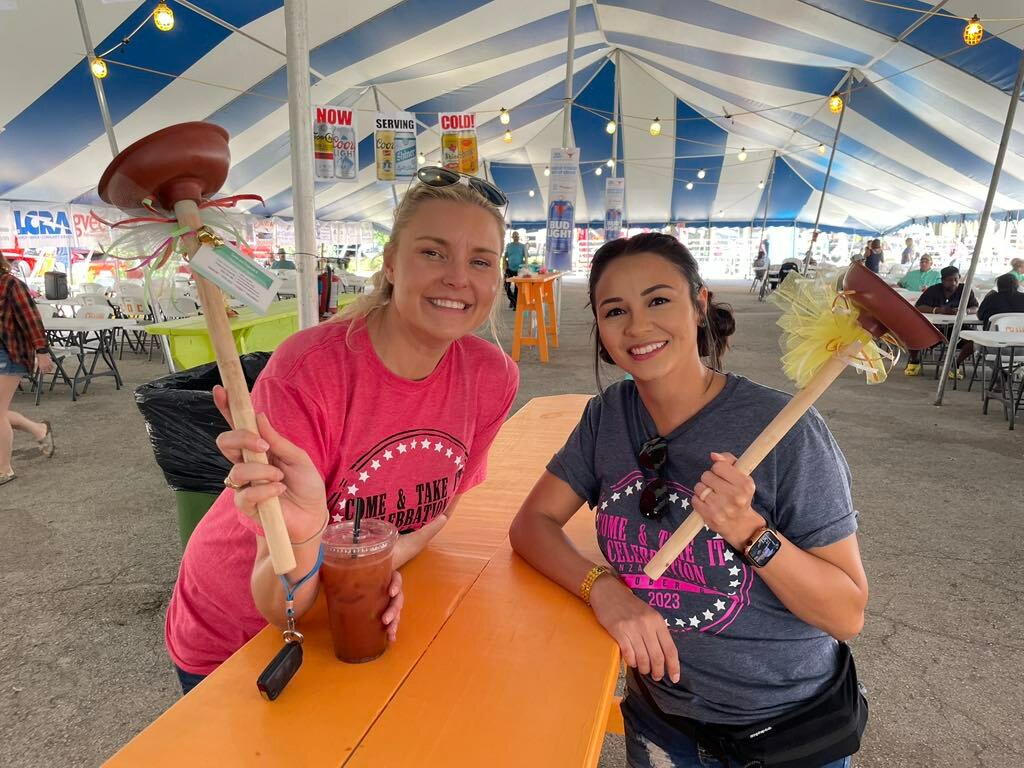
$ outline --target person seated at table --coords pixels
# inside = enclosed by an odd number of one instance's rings
[[[913,238],[907,237],[905,241],[905,247],[901,254],[901,265],[907,265],[913,262],[916,254]]]
[[[839,643],[860,633],[869,589],[860,557],[847,463],[820,416],[812,408],[750,478],[734,466],[736,459],[791,397],[720,368],[735,322],[730,308],[714,301],[690,252],[672,236],[651,232],[603,245],[594,256],[589,281],[590,306],[595,316],[595,357],[630,372],[635,380],[617,382],[589,402],[578,425],[533,488],[510,528],[513,548],[544,575],[590,604],[597,619],[618,645],[629,670],[623,710],[628,764],[634,768],[704,765],[698,759],[714,740],[709,730],[749,731],[813,702],[840,674],[847,649]],[[660,581],[652,583],[642,570],[663,541],[690,514],[699,514],[707,525]],[[576,549],[562,529],[584,502],[595,511],[597,543],[613,571],[593,563]],[[794,749],[814,738],[828,744],[838,732],[786,733]],[[820,761],[831,768],[850,765],[845,751]],[[745,764],[731,754],[729,765]]]
[[[909,271],[898,281],[898,286],[911,291],[923,291],[933,285],[938,284],[941,280],[941,273],[933,268],[933,261],[931,255],[925,253],[920,257],[918,269]]]
[[[996,280],[996,289],[988,294],[982,301],[977,311],[978,318],[984,323],[984,329],[989,331],[990,319],[995,315],[1006,313],[1024,313],[1024,294],[1019,291],[1020,284],[1014,273],[1010,272],[1000,276]]]
[[[490,319],[501,285],[504,193],[486,181],[435,168],[424,169],[395,211],[393,229],[371,292],[361,296],[335,320],[291,335],[274,353],[252,390],[260,434],[233,429],[220,435],[217,445],[233,466],[224,482],[227,487],[189,538],[167,614],[166,643],[185,693],[269,623],[285,626],[285,590],[273,570],[256,511],[257,503],[278,496],[298,566],[286,576],[293,585],[315,571],[326,525],[355,517],[384,518],[402,533],[394,550],[395,569],[416,556],[454,513],[461,495],[485,479],[488,449],[509,412],[518,390],[518,368],[499,347],[473,334]],[[381,618],[394,640],[403,598],[397,570],[390,589],[392,601]],[[319,579],[311,578],[295,591],[295,612],[300,618],[316,599]],[[241,450],[269,451],[270,465],[243,461]],[[226,391],[215,388],[214,401],[230,423]]]
[[[941,283],[930,286],[924,291],[915,304],[918,310],[924,314],[949,315],[957,314],[964,287],[960,280],[960,272],[956,266],[946,266],[940,272]],[[949,373],[949,378],[963,378],[963,372],[958,369],[973,352],[973,343],[961,339],[957,344],[958,352],[955,366]],[[913,349],[909,354],[908,363],[904,371],[906,376],[919,376],[921,371],[921,352]],[[968,310],[977,309],[978,303],[972,289],[968,297]],[[948,326],[943,330],[948,333]]]
[[[296,266],[295,263],[287,258],[285,250],[282,247],[278,252],[275,261],[272,262],[270,268],[274,270],[295,270]]]
[[[1010,263],[1011,272],[1014,274],[1020,284],[1024,285],[1024,259],[1018,258],[1013,258]]]

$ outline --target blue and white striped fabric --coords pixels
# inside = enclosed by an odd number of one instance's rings
[[[570,136],[582,155],[577,221],[603,220],[606,164],[617,140],[618,174],[626,178],[626,220],[632,224],[699,223],[814,222],[828,158],[818,144],[831,145],[837,119],[825,100],[853,71],[852,88],[822,218],[826,225],[866,231],[882,230],[914,217],[978,212],[982,207],[1024,38],[1024,21],[996,21],[1024,15],[1020,0],[948,0],[934,16],[929,2],[898,0],[903,9],[857,0],[600,0],[579,2]],[[355,106],[360,112],[360,174],[358,184],[317,184],[317,218],[389,222],[393,205],[392,186],[375,181],[369,129],[376,85],[382,110],[414,110],[423,124],[418,145],[430,163],[439,158],[437,111],[476,111],[486,170],[511,197],[510,218],[517,225],[543,222],[548,188],[543,173],[551,147],[561,146],[567,19],[566,0],[367,0],[355,3],[309,0],[313,102]],[[289,217],[291,204],[282,0],[193,0],[240,32],[235,32],[174,1],[175,29],[163,34],[146,22],[130,44],[108,56],[110,75],[103,81],[120,147],[166,124],[209,119],[230,131],[233,168],[223,193],[257,193],[267,201],[252,213]],[[45,0],[0,0],[0,53],[7,63],[0,93],[0,200],[94,203],[96,181],[110,158],[73,5]],[[97,51],[109,50],[147,18],[156,1],[84,0]],[[1024,209],[1024,116],[1017,119],[996,200],[996,211]],[[982,45],[965,49],[958,15],[990,17]],[[619,80],[621,128],[613,137],[605,131]],[[503,143],[498,110],[511,110],[512,144]],[[661,118],[661,136],[647,132],[654,117]]]

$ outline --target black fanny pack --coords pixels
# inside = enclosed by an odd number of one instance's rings
[[[726,765],[737,764],[743,768],[818,768],[857,752],[868,720],[868,705],[859,685],[851,651],[845,643],[839,643],[839,671],[834,681],[818,697],[783,715],[753,724],[733,726],[702,723],[685,717],[665,713],[657,706],[642,680],[637,680],[635,686],[647,704],[665,723],[682,732]]]

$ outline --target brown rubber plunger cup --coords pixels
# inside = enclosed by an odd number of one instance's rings
[[[231,164],[226,130],[209,123],[191,122],[168,127],[143,138],[122,151],[107,167],[98,186],[99,195],[106,202],[128,211],[143,208],[143,200],[173,213],[180,225],[196,232],[202,225],[198,204],[217,192],[226,179]],[[198,275],[194,275],[222,382],[228,393],[234,428],[257,432],[256,418],[229,324],[220,289]],[[295,569],[296,563],[278,498],[259,504],[258,510],[275,572],[283,575]],[[181,238],[189,259],[198,251],[200,244],[194,233]],[[249,462],[268,463],[267,454],[244,451],[244,459]]]
[[[915,350],[928,348],[940,342],[943,337],[933,324],[874,273],[856,261],[847,271],[842,282],[848,298],[858,309],[858,323],[877,340],[890,335],[906,348]],[[747,475],[753,471],[842,372],[849,362],[860,350],[861,342],[855,342],[833,356],[787,404],[737,460],[736,466]],[[652,580],[658,580],[706,524],[700,515],[692,510],[689,515],[646,565],[643,572]],[[706,490],[700,498],[705,498],[710,491]]]

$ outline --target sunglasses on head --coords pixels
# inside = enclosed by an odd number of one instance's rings
[[[475,191],[489,202],[499,207],[505,207],[508,203],[508,198],[501,189],[487,180],[453,171],[442,167],[424,167],[417,170],[415,178],[424,184],[434,187],[446,187],[461,183],[465,184]]]
[[[665,480],[661,477],[660,472],[667,460],[667,442],[662,436],[656,436],[642,446],[637,456],[638,462],[643,469],[656,473],[656,478],[647,481],[641,495],[639,505],[639,511],[645,518],[653,520],[660,519],[668,505],[669,488]]]

